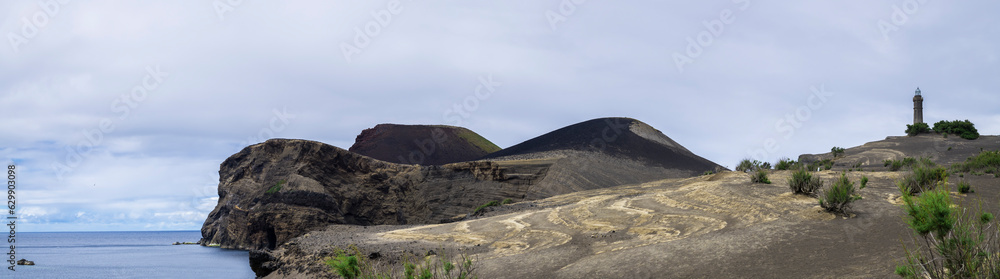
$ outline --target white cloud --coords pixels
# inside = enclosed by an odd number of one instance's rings
[[[207,214],[217,201],[218,166],[221,162],[260,135],[317,140],[348,148],[359,131],[379,123],[449,124],[444,112],[474,92],[478,76],[491,75],[504,85],[465,119],[465,125],[504,147],[573,123],[606,116],[629,116],[648,122],[696,153],[729,167],[767,139],[782,136],[773,124],[805,103],[812,86],[822,85],[838,93],[768,159],[828,151],[831,146],[849,146],[900,134],[909,120],[911,91],[918,86],[925,90],[926,119],[971,119],[983,134],[1000,134],[997,54],[1000,25],[992,13],[1000,4],[991,1],[933,2],[924,6],[886,40],[876,23],[891,16],[893,3],[825,1],[783,3],[754,1],[680,74],[671,54],[685,51],[689,38],[705,30],[705,21],[716,20],[722,10],[740,8],[734,1],[639,3],[585,2],[554,31],[544,15],[561,1],[495,1],[404,2],[404,9],[348,64],[339,45],[354,40],[356,30],[372,20],[371,11],[384,8],[385,2],[328,1],[274,2],[245,1],[221,19],[208,1],[122,3],[107,1],[70,2],[16,52],[7,40],[0,42],[0,133],[0,157],[18,162],[22,214],[37,221],[36,230],[196,229],[202,224],[192,214]],[[0,34],[22,33],[22,19],[39,11],[37,3],[3,2],[0,7]],[[86,147],[104,119],[113,120],[114,130],[106,133],[81,163],[59,180],[51,166],[74,156],[66,148]],[[169,75],[140,101],[128,97],[147,75],[147,67],[158,66]],[[296,116],[276,130],[271,128],[275,108]],[[125,115],[122,101],[134,101]]]

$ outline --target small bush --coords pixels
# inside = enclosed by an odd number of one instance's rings
[[[513,200],[509,198],[504,199],[500,204],[502,205],[505,205],[513,203]]]
[[[902,161],[896,160],[888,160],[888,159],[884,161],[884,166],[889,168],[890,171],[896,171],[900,170],[903,166],[903,165]]]
[[[958,190],[959,192],[964,194],[974,192],[971,188],[971,186],[968,182],[964,181],[960,181],[958,184]]]
[[[282,187],[281,185],[285,183],[285,181],[284,180],[280,180],[276,185],[269,188],[265,193],[267,194],[271,194],[276,193],[280,191]]]
[[[803,168],[794,172],[789,180],[789,186],[794,194],[808,195],[811,196],[815,195],[815,191],[819,190],[823,184],[822,180],[817,176],[813,176],[809,170]]]
[[[500,204],[498,201],[494,200],[495,201],[490,201],[486,203],[479,206],[474,210],[473,215],[478,215],[482,213],[483,213],[486,208],[495,206],[499,206]]]
[[[924,123],[917,123],[913,125],[906,124],[906,134],[910,136],[914,136],[918,134],[925,133],[929,133],[931,130],[928,124]]]
[[[768,178],[767,174],[768,174],[766,170],[762,169],[760,169],[755,172],[755,173],[751,175],[751,181],[754,183],[758,183],[771,184],[771,182]]]
[[[778,170],[789,170],[793,168],[796,164],[796,161],[788,158],[782,158],[778,160],[778,161],[775,165],[775,169]]]
[[[400,274],[388,267],[378,267],[370,261],[368,257],[362,254],[356,246],[352,245],[346,250],[335,249],[336,257],[328,258],[324,261],[331,269],[335,273],[346,279],[363,278],[387,278],[404,278],[411,279],[415,278],[428,279],[438,278],[461,279],[477,278],[472,260],[468,255],[462,254],[460,258],[453,259],[445,255],[427,257],[423,264],[415,264],[406,259],[403,264],[403,273]],[[456,263],[451,260],[458,260]],[[378,270],[383,268],[387,270]]]
[[[823,159],[825,160],[813,162],[808,165],[809,170],[818,170],[816,169],[830,170],[834,164],[832,160],[830,159]]]
[[[951,134],[957,135],[965,139],[972,140],[979,138],[979,134],[973,123],[968,120],[962,121],[957,120],[953,121],[943,121],[943,120],[934,124],[933,130],[937,133],[946,134],[944,135]]]
[[[884,166],[889,167],[890,171],[897,171],[904,167],[909,167],[911,168],[915,166],[927,166],[932,167],[937,165],[928,158],[921,157],[919,161],[917,159],[910,157],[906,157],[901,160],[884,160]]]
[[[918,197],[914,197],[907,191],[902,192],[907,225],[916,233],[914,241],[916,249],[904,247],[906,254],[906,262],[896,267],[895,273],[904,278],[1000,278],[1000,251],[993,214],[981,211],[970,214],[965,210],[956,209],[945,186],[937,190],[927,192]]]
[[[860,182],[860,189],[864,189],[866,186],[869,180],[870,179],[866,176],[862,176],[862,178]]]
[[[1000,151],[982,151],[981,153],[975,156],[967,158],[965,162],[953,164],[951,168],[956,171],[965,172],[978,172],[982,173],[988,171],[995,173],[1000,173]]]
[[[840,157],[844,154],[845,150],[844,148],[834,146],[831,150],[831,152],[835,158],[838,157]]]
[[[770,163],[763,163],[757,160],[749,159],[751,158],[747,158],[740,161],[736,168],[736,171],[745,172],[754,172],[758,170],[765,169],[771,169]]]
[[[842,173],[841,177],[835,181],[827,190],[822,193],[819,201],[821,206],[828,211],[838,213],[845,213],[850,209],[851,203],[862,198],[854,193],[858,190],[854,187],[854,183],[847,178],[846,173]]]
[[[338,251],[337,256],[334,258],[328,259],[325,263],[331,267],[337,274],[346,279],[353,279],[358,278],[361,274],[361,269],[359,265],[358,256],[354,255],[348,255],[342,251]]]
[[[946,181],[949,175],[946,169],[942,167],[927,167],[919,166],[914,168],[912,173],[905,176],[899,181],[897,183],[901,190],[906,189],[909,193],[914,194],[933,189],[939,184],[944,181]]]

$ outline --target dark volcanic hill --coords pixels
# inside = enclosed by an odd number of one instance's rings
[[[563,151],[599,152],[615,157],[626,158],[669,169],[677,169],[694,171],[693,175],[700,174],[705,171],[714,170],[720,166],[691,152],[658,130],[640,121],[629,118],[601,118],[583,122],[562,128],[519,144],[485,156],[484,159],[492,159],[506,157],[522,157],[527,154],[535,156]]]
[[[289,240],[332,224],[371,225],[430,224],[462,220],[478,206],[490,201],[512,200],[516,202],[540,199],[579,191],[642,183],[669,178],[685,178],[722,168],[692,153],[653,128],[637,120],[624,118],[608,118],[589,121],[567,127],[490,155],[480,160],[429,166],[391,163],[318,142],[302,140],[274,139],[247,147],[225,160],[220,167],[219,202],[202,227],[202,245],[216,244],[224,248],[252,250],[251,265],[260,277],[282,267],[269,253]],[[359,143],[376,142],[374,150],[389,150],[385,154],[408,150],[379,147],[396,141],[388,136],[408,128],[391,127],[379,134],[378,127],[359,136]],[[479,141],[480,137],[472,137],[463,129],[451,134],[442,128],[449,139],[443,142],[466,140]],[[482,144],[457,143],[438,145],[436,151],[423,153],[452,154],[445,146],[487,146]],[[418,149],[423,141],[417,133],[403,133],[406,142],[415,142]]]
[[[605,127],[590,121],[542,136],[504,151],[508,155],[489,159],[504,174],[519,173],[510,167],[526,162],[547,162],[547,174],[529,186],[528,193],[544,196],[545,191],[559,191],[565,194],[498,207],[481,217],[449,223],[418,226],[355,226],[333,225],[313,231],[266,252],[252,252],[252,259],[266,259],[265,265],[275,269],[267,278],[329,278],[337,276],[322,261],[335,253],[335,247],[356,247],[368,255],[379,255],[378,263],[397,267],[409,259],[461,254],[473,258],[480,278],[772,278],[777,274],[782,278],[891,278],[897,265],[923,241],[908,227],[897,182],[911,172],[885,170],[882,160],[921,156],[946,166],[1000,146],[999,136],[981,136],[977,141],[939,135],[889,138],[846,149],[845,155],[832,158],[831,154],[801,155],[801,162],[833,158],[834,169],[811,173],[827,186],[845,176],[853,183],[868,179],[867,186],[855,192],[863,198],[854,202],[848,214],[833,214],[822,209],[816,196],[794,195],[788,187],[794,171],[769,171],[770,184],[754,183],[746,172],[729,172],[679,179],[670,179],[577,191],[572,189],[612,183],[613,179],[669,170],[629,158],[656,162],[657,156],[626,156],[629,146],[616,138],[602,149],[585,145],[587,137],[572,137]],[[962,212],[980,210],[997,214],[1000,195],[1000,174],[951,173],[946,186],[953,190],[959,181],[971,183],[974,193],[951,192],[950,196]],[[638,123],[611,118],[608,127],[642,127]],[[613,128],[598,133],[601,141],[612,141]],[[803,258],[811,259],[807,268],[800,263]]]
[[[441,165],[450,163],[470,161],[500,150],[498,146],[476,133],[465,128],[439,125],[412,125],[380,124],[372,128],[364,130],[358,135],[354,144],[349,150],[356,153],[388,162],[404,164],[431,165]]]

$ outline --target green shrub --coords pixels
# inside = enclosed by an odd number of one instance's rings
[[[842,173],[841,177],[835,181],[830,187],[821,194],[821,198],[819,200],[821,206],[828,211],[838,213],[846,213],[846,211],[850,209],[851,203],[862,198],[861,196],[856,194],[857,189],[854,187],[854,183],[847,178],[846,173]]]
[[[901,160],[884,160],[884,166],[889,167],[890,171],[897,171],[904,167],[908,167],[912,168],[915,166],[920,166],[933,167],[937,165],[934,162],[928,158],[921,157],[919,160],[911,157],[906,157]]]
[[[866,186],[869,180],[870,179],[866,176],[862,176],[862,178],[860,182],[860,189],[864,189]]]
[[[890,160],[888,159],[884,161],[884,166],[889,168],[891,172],[892,171],[896,171],[900,170],[903,166],[903,162],[899,160]]]
[[[905,278],[1000,278],[1000,245],[997,241],[996,225],[993,214],[981,211],[968,215],[965,210],[956,209],[945,186],[936,190],[927,192],[918,197],[914,197],[907,191],[901,191],[904,203],[903,208],[907,215],[906,221],[910,228],[916,233],[914,242],[918,246],[915,250],[904,246],[907,261],[895,268],[895,274]]]
[[[920,157],[920,159],[916,162],[911,165],[915,165],[925,167],[935,167],[938,165],[935,163],[929,158],[924,157]]]
[[[489,207],[497,206],[501,205],[499,204],[501,203],[495,200],[494,201],[490,201],[477,207],[474,211],[472,215],[478,215],[484,212],[485,209]]]
[[[844,154],[845,150],[844,148],[834,146],[831,150],[831,152],[835,158],[838,157],[842,156]]]
[[[504,199],[500,204],[502,205],[505,205],[513,203],[513,200],[509,198]]]
[[[769,180],[767,175],[768,175],[767,171],[763,169],[758,169],[755,173],[751,175],[751,181],[754,183],[758,183],[771,184],[771,181]]]
[[[809,170],[817,169],[830,170],[834,164],[832,160],[830,159],[824,159],[824,160],[811,163],[809,166]]]
[[[821,188],[823,184],[822,180],[817,176],[813,176],[809,170],[803,168],[794,172],[789,180],[789,186],[794,194],[799,194],[813,196],[817,190]]]
[[[906,124],[906,134],[910,136],[914,136],[921,133],[928,133],[931,131],[929,125],[925,123],[917,123],[913,125]]]
[[[971,186],[968,182],[964,181],[960,181],[958,184],[958,188],[957,186],[959,192],[964,194],[974,192],[971,188]]]
[[[403,274],[395,274],[390,270],[379,270],[356,246],[352,245],[346,250],[335,248],[336,257],[328,258],[324,261],[331,269],[335,273],[346,279],[363,278],[379,279],[400,278],[410,279],[414,278],[429,279],[437,278],[462,279],[477,278],[471,257],[462,253],[461,258],[457,258],[458,262],[452,262],[453,259],[444,254],[433,257],[427,257],[423,264],[415,264],[407,260],[403,261]]]
[[[325,263],[331,267],[337,274],[346,279],[353,279],[357,278],[362,274],[359,265],[358,256],[354,255],[348,255],[342,251],[338,251],[337,256],[334,258],[328,259]]]
[[[952,134],[957,135],[965,139],[972,140],[979,138],[979,134],[973,123],[968,120],[962,121],[957,120],[953,121],[946,121],[942,120],[934,124],[933,130],[937,133],[946,134]]]
[[[912,173],[905,176],[896,184],[902,189],[906,189],[909,193],[914,194],[933,189],[939,184],[947,180],[949,175],[946,169],[942,167],[931,167],[919,166],[914,168]]]
[[[280,180],[276,185],[269,188],[265,193],[267,194],[271,194],[279,192],[282,188],[282,186],[280,186],[286,182],[284,180]]]
[[[778,160],[778,161],[775,165],[775,169],[778,170],[789,170],[793,168],[796,164],[796,161],[788,158],[782,158]]]
[[[740,161],[736,168],[736,171],[745,172],[754,172],[758,170],[765,169],[771,169],[770,163],[762,162],[748,158],[747,158]]]
[[[975,156],[967,158],[965,162],[953,164],[951,168],[956,171],[965,172],[982,172],[989,171],[995,173],[1000,173],[1000,151],[982,151],[981,153]]]

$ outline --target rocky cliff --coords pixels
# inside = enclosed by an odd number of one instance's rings
[[[517,176],[505,175],[511,168],[490,162],[470,162],[427,167],[387,163],[318,142],[302,140],[272,139],[260,144],[249,146],[222,163],[220,171],[219,204],[209,215],[202,229],[203,244],[219,244],[222,248],[243,249],[270,249],[287,240],[305,233],[314,228],[332,224],[374,225],[381,224],[437,223],[468,212],[472,208],[490,200],[523,199],[531,183],[545,176],[548,165],[520,165],[515,167]]]
[[[226,160],[220,165],[219,202],[202,227],[202,245],[217,244],[224,248],[251,250],[251,265],[260,277],[278,268],[269,252],[297,237],[333,224],[364,225],[431,224],[463,220],[478,206],[488,202],[509,199],[515,201],[534,200],[580,191],[673,178],[688,177],[721,167],[692,153],[653,128],[633,118],[598,119],[567,127],[488,156],[481,160],[428,166],[390,163],[318,142],[303,140],[275,139],[249,146]],[[362,142],[385,144],[390,141],[358,139]],[[381,151],[392,149],[373,146]],[[396,151],[408,152],[405,147]]]

